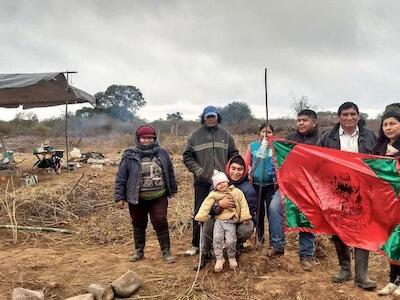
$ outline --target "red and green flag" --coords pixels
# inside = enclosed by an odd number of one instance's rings
[[[384,251],[389,258],[400,262],[400,206],[399,194],[400,190],[399,166],[397,159],[349,152],[303,144],[298,144],[281,140],[271,140],[277,167],[277,177],[284,204],[287,229],[337,235],[348,245],[374,251]]]

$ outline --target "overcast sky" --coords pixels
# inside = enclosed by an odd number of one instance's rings
[[[74,70],[80,72],[72,77],[72,84],[92,94],[104,90],[111,84],[132,84],[141,90],[147,102],[146,106],[140,110],[139,115],[149,120],[165,118],[167,113],[182,112],[185,119],[195,119],[206,105],[222,106],[233,101],[248,102],[255,117],[265,116],[264,68],[268,68],[269,105],[271,117],[293,115],[292,98],[307,95],[319,110],[335,110],[343,101],[355,101],[362,111],[374,116],[381,112],[388,103],[400,101],[400,1],[321,0],[251,1],[182,1],[118,0],[90,1],[0,0],[0,73],[24,73]],[[42,118],[62,114],[62,107],[34,110]],[[0,109],[0,119],[7,120],[12,118],[17,110]]]

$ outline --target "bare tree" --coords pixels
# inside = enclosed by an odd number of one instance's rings
[[[301,110],[305,109],[309,109],[316,110],[316,106],[311,104],[310,101],[310,100],[307,96],[303,95],[299,98],[294,97],[293,96],[292,107],[297,115]]]

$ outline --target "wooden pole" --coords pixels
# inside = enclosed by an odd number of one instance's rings
[[[69,156],[68,137],[68,111],[69,93],[69,73],[67,70],[66,75],[67,84],[66,89],[66,97],[65,116],[65,147],[66,151],[67,169],[67,174],[69,171],[69,167],[68,169],[69,163]]]
[[[0,229],[15,229],[22,230],[37,231],[41,231],[54,232],[71,234],[71,232],[69,230],[57,228],[45,227],[39,227],[25,226],[7,225],[0,225]]]

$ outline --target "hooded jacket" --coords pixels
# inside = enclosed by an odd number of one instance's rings
[[[123,200],[135,205],[139,203],[139,197],[141,177],[141,168],[140,155],[132,149],[126,149],[123,155],[116,175],[115,186],[115,191],[114,198],[116,202]],[[173,166],[169,156],[166,150],[161,147],[156,155],[161,163],[166,187],[167,196],[177,193],[177,184],[175,178]]]
[[[360,124],[358,124],[359,129],[358,144],[359,153],[370,154],[373,152],[373,148],[376,142],[376,137],[375,133],[371,130],[365,127]],[[336,149],[340,149],[340,142],[339,131],[340,123],[338,123],[329,131],[327,131],[322,134],[318,143],[319,146]]]
[[[248,205],[244,195],[242,191],[231,184],[226,191],[213,191],[206,197],[194,219],[199,222],[203,222],[207,221],[208,217],[213,206],[215,202],[217,202],[223,198],[228,195],[232,196],[235,203],[235,207],[231,208],[223,209],[221,213],[215,216],[216,219],[221,220],[228,220],[233,219],[235,223],[244,221],[249,220],[252,218],[250,214]]]
[[[256,214],[257,210],[257,193],[254,188],[252,184],[249,182],[248,177],[248,170],[243,158],[239,155],[235,155],[230,159],[226,165],[225,169],[225,173],[226,173],[231,184],[233,184],[244,193],[250,212],[250,213],[255,221]],[[243,163],[244,169],[244,171],[242,177],[237,181],[233,181],[231,177],[229,175],[230,166],[232,162],[232,160],[236,157],[240,157]]]
[[[232,136],[230,133],[218,124],[216,127],[208,127],[204,125],[196,130],[189,136],[187,144],[183,153],[183,162],[190,172],[194,174],[195,183],[209,184],[214,170],[224,171],[226,162],[233,156],[239,153]]]

